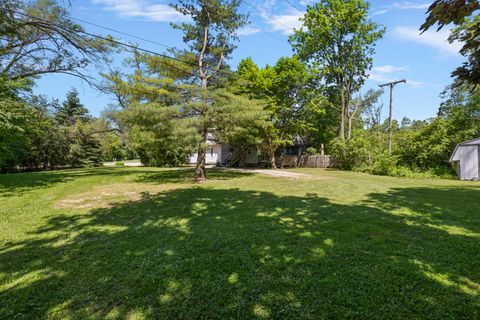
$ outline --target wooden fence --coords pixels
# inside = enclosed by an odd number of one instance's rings
[[[282,157],[281,162],[281,167],[299,167],[322,168],[331,168],[336,166],[336,164],[333,157],[329,155],[322,155],[300,156],[296,156],[288,155]]]

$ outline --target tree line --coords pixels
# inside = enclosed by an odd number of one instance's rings
[[[239,13],[239,0],[181,0],[171,6],[192,21],[172,26],[183,32],[184,49],[171,49],[164,54],[154,54],[137,48],[132,51],[123,68],[100,73],[103,80],[99,83],[84,70],[88,64],[109,63],[113,52],[123,49],[120,42],[111,37],[96,38],[70,19],[67,8],[52,0],[23,1],[7,0],[0,6],[0,65],[2,69],[0,73],[0,167],[3,172],[21,169],[46,169],[100,164],[102,160],[121,159],[138,155],[144,164],[154,166],[176,166],[186,163],[192,153],[198,153],[194,179],[200,181],[206,178],[205,159],[209,135],[213,135],[221,142],[235,145],[255,144],[267,154],[270,165],[275,168],[277,150],[299,140],[310,153],[315,153],[323,143],[342,168],[391,175],[409,175],[424,172],[436,175],[450,175],[448,157],[455,144],[480,135],[480,111],[477,72],[475,38],[471,34],[478,22],[478,2],[472,0],[467,9],[457,6],[456,1],[436,1],[431,5],[425,24],[421,26],[424,31],[436,24],[442,26],[452,22],[458,26],[452,31],[451,41],[461,39],[465,45],[461,52],[468,61],[453,73],[454,83],[446,88],[436,117],[420,121],[405,119],[393,123],[393,150],[391,156],[387,152],[389,124],[381,119],[382,104],[379,98],[382,92],[377,90],[361,91],[373,63],[376,42],[384,36],[385,28],[370,20],[368,3],[362,0],[323,0],[308,6],[305,15],[301,18],[302,26],[289,37],[294,54],[288,57],[281,57],[274,65],[258,66],[252,57],[243,59],[234,70],[226,63],[238,44],[238,30],[248,23],[247,15]],[[70,92],[63,103],[32,95],[31,89],[37,77],[50,73],[66,73],[83,79],[114,98],[114,103],[105,110],[100,118],[92,118],[81,104],[75,91]]]

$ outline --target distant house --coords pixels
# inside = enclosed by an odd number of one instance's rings
[[[225,144],[218,141],[214,134],[208,133],[206,142],[207,146],[206,151],[206,164],[210,164],[219,166],[234,167],[246,167],[267,166],[268,162],[267,157],[265,153],[260,146],[254,145],[235,145]],[[300,155],[304,153],[306,148],[303,141],[296,137],[291,145],[280,148],[277,149],[276,156],[278,162],[283,155]],[[189,160],[190,164],[195,164],[197,160],[197,152],[191,155]]]
[[[206,164],[210,164],[229,167],[236,166],[242,167],[245,166],[257,166],[263,159],[261,151],[256,145],[241,145],[235,146],[227,144],[223,144],[218,141],[212,133],[208,133],[207,138],[206,159]],[[190,163],[195,164],[197,160],[197,153],[193,153],[190,158]]]
[[[480,179],[480,138],[475,139],[458,144],[455,149],[450,158],[450,161],[454,166],[460,179],[465,180],[476,180]]]

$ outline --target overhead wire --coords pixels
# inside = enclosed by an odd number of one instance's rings
[[[196,67],[198,67],[197,64],[164,54],[160,53],[135,45],[127,43],[95,34],[85,31],[74,30],[70,28],[56,24],[50,22],[44,19],[37,17],[32,16],[25,13],[16,11],[14,10],[10,10],[11,12],[39,21],[48,23],[64,30],[77,32],[95,38],[115,44],[123,47],[157,56],[172,60]],[[169,48],[174,49],[173,47],[165,45],[155,41],[143,38],[128,34],[129,36],[136,38]],[[234,74],[234,72],[221,69],[215,70],[209,67],[203,67],[207,70],[225,74],[230,75]],[[169,66],[182,72],[192,74],[190,75],[198,77],[198,75],[193,73],[166,63],[163,63]],[[115,29],[97,25],[93,23],[88,23],[93,25],[113,31],[117,32],[117,31]],[[119,31],[118,32],[127,35],[125,32]],[[76,18],[75,18],[75,20],[81,20]]]
[[[294,4],[289,0],[283,0],[284,2],[288,4],[293,8],[299,12],[303,14],[304,14],[304,11],[300,9]]]
[[[198,65],[189,61],[186,61],[179,58],[160,53],[135,45],[127,43],[95,34],[82,30],[81,33],[91,37],[99,39],[133,50],[132,52],[138,51],[161,57],[179,62],[196,67],[198,67]],[[164,47],[170,49],[175,49],[174,47],[152,40],[129,33],[78,18],[68,17],[72,20],[84,23],[95,27],[100,28],[146,42]],[[271,16],[263,10],[258,8],[245,0],[239,0],[251,8],[259,12],[274,22],[290,30],[294,31],[294,30]],[[74,31],[79,31],[67,28],[64,26],[54,24],[44,19],[13,10],[9,10],[14,13],[22,15],[29,18],[49,23],[65,30]],[[192,72],[177,67],[162,61],[163,64],[183,73],[189,74],[195,77],[199,76]],[[235,74],[231,71],[218,69],[213,71],[229,75]],[[284,40],[269,33],[266,34],[282,42]],[[284,0],[299,11],[302,12],[287,0]],[[212,71],[212,68],[206,67],[205,69]]]
[[[240,1],[249,7],[261,13],[261,14],[277,24],[285,28],[294,32],[294,29],[293,29],[289,26],[283,23],[277,19],[268,14],[266,11],[255,6],[245,0],[240,0]]]

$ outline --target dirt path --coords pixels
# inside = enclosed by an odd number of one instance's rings
[[[123,162],[125,163],[121,166],[130,167],[141,167],[144,165],[140,162]],[[116,162],[106,162],[102,164],[104,165],[102,166],[116,166]]]
[[[273,176],[278,177],[290,178],[295,179],[305,179],[314,178],[314,176],[307,174],[292,172],[280,169],[275,170],[267,169],[234,169],[234,170],[243,172],[261,174]]]

